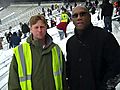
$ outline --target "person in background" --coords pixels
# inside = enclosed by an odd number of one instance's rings
[[[30,30],[31,34],[27,39],[27,41],[18,46],[14,48],[14,53],[12,61],[10,66],[9,75],[8,86],[8,90],[67,90],[64,88],[67,88],[66,83],[65,63],[65,60],[62,52],[60,48],[57,44],[54,43],[52,38],[47,32],[47,22],[43,15],[35,15],[31,17],[29,22],[30,26]]]
[[[11,41],[10,41],[12,34],[12,32],[10,30],[6,37],[7,41],[9,44],[9,49],[13,47]]]
[[[3,47],[2,42],[4,37],[0,37],[0,50],[4,48]]]
[[[70,22],[69,17],[65,11],[64,10],[61,14],[61,19],[59,24],[57,25],[56,26],[57,30],[58,28],[59,37],[60,35],[60,40],[61,40],[65,37],[63,36],[67,37],[67,35],[66,31],[68,23]]]
[[[91,8],[92,9],[88,11],[92,11],[91,12],[93,16],[96,12],[95,13],[96,9],[96,8],[94,4],[93,4]]]
[[[102,20],[104,16],[104,25],[105,25],[104,29],[107,31],[113,32],[112,31],[112,22],[113,8],[113,4],[110,3],[109,0],[103,0],[103,3],[100,5],[102,10],[101,14],[101,18]]]
[[[23,24],[20,22],[21,29],[23,34],[24,34],[24,37],[22,38],[26,38],[27,37],[27,33],[31,31],[30,30],[29,26],[25,23]]]
[[[19,45],[21,41],[21,39],[18,35],[17,37],[17,33],[15,32],[13,32],[12,37],[11,35],[10,41],[13,47],[13,48]]]
[[[74,4],[74,7],[78,6],[77,5],[76,1]]]
[[[56,21],[55,20],[51,18],[50,20],[51,26],[51,28],[56,26]]]
[[[99,3],[98,0],[95,0],[95,5],[97,9]]]
[[[74,8],[72,12],[72,19],[74,26],[75,24],[74,35],[68,39],[66,46],[67,57],[66,68],[67,76],[68,80],[68,84],[69,90],[115,90],[116,85],[120,82],[120,69],[118,69],[120,66],[120,47],[117,41],[113,35],[112,33],[108,32],[101,28],[93,25],[91,22],[91,16],[88,10],[88,9],[83,6],[78,6]]]
[[[22,30],[21,32],[19,28],[17,35],[18,36],[21,38],[22,36]]]

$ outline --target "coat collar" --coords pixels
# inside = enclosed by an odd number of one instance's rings
[[[53,40],[51,36],[47,33],[46,36],[46,43],[45,47],[41,44],[39,40],[33,40],[33,38],[32,34],[27,38],[27,42],[31,44],[29,45],[32,45],[36,47],[46,48],[50,46],[52,44]]]
[[[92,31],[94,27],[92,23],[90,25],[83,30],[82,31],[75,29],[77,28],[74,29],[75,35],[78,39],[81,39],[85,37]]]

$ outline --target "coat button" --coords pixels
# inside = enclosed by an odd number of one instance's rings
[[[81,80],[82,76],[82,75],[79,76]]]
[[[80,57],[78,61],[81,62],[82,60]]]

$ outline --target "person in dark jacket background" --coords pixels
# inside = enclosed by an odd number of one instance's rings
[[[11,35],[10,41],[13,47],[13,48],[19,45],[21,41],[21,39],[18,35],[17,37],[17,33],[15,32],[13,32],[12,37]]]
[[[12,32],[10,30],[8,34],[6,32],[6,39],[9,44],[9,48],[12,48],[13,47],[11,42],[10,41],[11,35],[12,37]]]
[[[31,31],[30,30],[29,26],[25,23],[23,24],[20,22],[21,29],[23,34],[24,34],[24,37],[22,38],[26,38],[27,37],[27,33]]]
[[[120,75],[120,69],[118,69],[120,66],[120,47],[117,41],[113,35],[109,32],[106,31],[99,27],[93,26],[91,22],[91,16],[87,8],[86,8],[82,6],[78,6],[74,8],[72,12],[72,20],[75,27],[74,32],[76,33],[71,37],[69,38],[66,45],[67,59],[66,65],[67,67],[67,72],[68,84],[69,90],[115,90],[115,87],[119,81]]]
[[[112,31],[112,22],[113,8],[113,4],[110,3],[109,0],[103,0],[103,2],[100,6],[102,10],[101,15],[101,20],[104,16],[104,25],[105,25],[104,29],[108,31],[108,29],[111,33]]]

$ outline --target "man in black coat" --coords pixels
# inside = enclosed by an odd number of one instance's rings
[[[120,66],[120,47],[117,41],[113,35],[111,33],[104,30],[102,28],[93,26],[91,22],[91,16],[87,8],[80,6],[78,6],[74,8],[72,12],[72,20],[75,27],[74,32],[76,33],[71,37],[69,38],[66,45],[67,57],[67,73],[69,89],[72,90],[115,90],[115,86],[118,84],[120,76],[120,69],[118,69]]]

